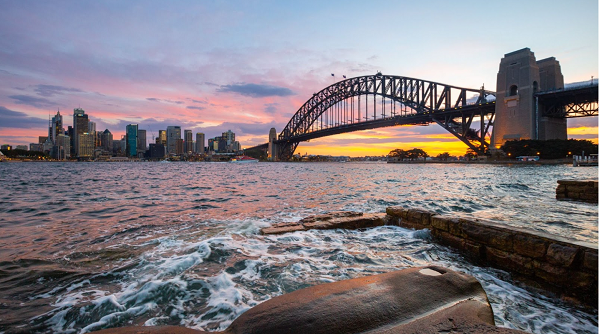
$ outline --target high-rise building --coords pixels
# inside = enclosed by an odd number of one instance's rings
[[[63,118],[59,111],[57,111],[57,114],[53,117],[52,117],[50,130],[49,133],[49,138],[51,138],[52,142],[56,144],[56,139],[59,134],[64,134],[63,122]]]
[[[204,149],[205,137],[204,133],[197,133],[196,136],[196,147],[195,152],[199,154],[203,154],[205,153]]]
[[[136,124],[130,124],[126,126],[126,133],[125,137],[126,143],[126,156],[129,157],[137,157],[137,148],[138,142],[137,138],[138,134],[138,125]]]
[[[180,139],[176,139],[175,152],[176,155],[182,155],[183,153],[184,146],[183,143],[183,139],[179,138]]]
[[[79,150],[80,147],[79,142],[80,135],[85,133],[89,133],[89,121],[88,116],[82,108],[75,108],[73,116],[73,127],[72,142],[73,152],[76,157],[80,157]]]
[[[170,154],[178,154],[177,151],[177,140],[183,139],[181,137],[181,127],[179,126],[168,126],[166,136],[167,134],[167,153]],[[183,152],[183,147],[182,150]]]
[[[147,142],[146,137],[146,130],[144,130],[138,129],[137,136],[137,149],[138,153],[142,153],[143,154],[145,153],[147,149],[146,146]]]
[[[226,145],[229,146],[233,144],[235,140],[235,133],[234,133],[230,130],[226,131],[228,132],[223,132],[222,135],[222,139],[226,141]]]
[[[53,148],[52,153],[53,158],[57,159],[58,160],[65,160],[69,158],[70,158],[70,140],[69,136],[63,134],[59,134],[56,138],[55,144]]]
[[[165,130],[159,130],[159,134],[157,138],[156,139],[156,143],[164,145],[166,148],[167,144],[167,131]]]
[[[111,132],[107,129],[102,133],[101,137],[102,149],[106,151],[111,152],[113,151],[113,136]]]
[[[85,133],[79,135],[78,138],[79,137],[77,142],[79,146],[77,149],[78,154],[77,157],[78,158],[88,159],[92,157],[94,152],[94,135],[90,133],[85,132]]]
[[[193,152],[193,137],[192,130],[184,130],[184,153],[187,154]]]

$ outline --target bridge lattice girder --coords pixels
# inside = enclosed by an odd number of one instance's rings
[[[539,104],[543,106],[544,111],[542,115],[546,117],[569,118],[593,116],[598,116],[598,83],[596,82],[589,85],[551,91],[534,94],[538,100]]]
[[[314,94],[294,115],[280,134],[277,141],[280,160],[287,160],[291,158],[300,141],[346,132],[388,126],[410,124],[427,124],[436,122],[476,151],[484,150],[490,145],[485,139],[493,122],[494,112],[494,102],[488,102],[485,97],[496,94],[489,91],[463,88],[407,77],[383,75],[374,75],[351,78],[336,83]],[[379,96],[402,104],[411,109],[410,113],[400,114],[383,114],[378,119],[375,111],[372,115],[372,120],[343,119],[339,125],[314,129],[314,125],[328,109],[343,101],[351,98],[370,95]],[[481,129],[477,131],[469,128],[474,117],[481,117]],[[469,104],[468,93],[477,95],[477,100]]]

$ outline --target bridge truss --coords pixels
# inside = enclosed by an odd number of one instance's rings
[[[594,116],[598,116],[598,82],[596,81],[588,85],[580,85],[570,88],[539,93],[535,94],[538,103],[544,107],[543,116],[547,117],[564,118],[568,118]]]
[[[376,75],[364,76],[347,79],[336,83],[314,94],[293,116],[278,137],[278,160],[289,160],[300,142],[326,136],[354,131],[401,125],[427,125],[431,123],[437,123],[477,152],[482,153],[489,148],[489,141],[495,113],[495,93],[490,91],[462,88],[408,77],[384,75],[377,73]],[[470,127],[478,122],[479,129]]]

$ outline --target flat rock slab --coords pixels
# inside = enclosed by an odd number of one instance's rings
[[[312,216],[302,219],[298,222],[278,223],[266,228],[261,229],[261,234],[280,234],[298,231],[303,231],[313,229],[334,229],[339,228],[352,229],[367,228],[385,225],[387,221],[385,213],[367,213],[344,211]]]
[[[218,332],[223,334],[280,333],[293,334],[370,333],[524,333],[520,331],[495,327],[492,310],[483,289],[477,280],[471,276],[439,267],[431,266],[409,269],[313,286],[273,298],[252,308],[240,316],[223,332]],[[171,331],[174,327],[129,327],[103,330],[97,333],[204,333],[200,331],[179,328],[179,331]]]

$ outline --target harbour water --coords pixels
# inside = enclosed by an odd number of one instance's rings
[[[482,218],[594,243],[598,241],[598,204],[555,200],[557,179],[597,179],[598,167],[578,168],[566,165],[541,166],[355,163],[270,163],[243,164],[183,163],[2,163],[0,167],[0,333],[83,333],[114,326],[174,324],[205,330],[225,329],[239,314],[272,297],[312,285],[430,264],[441,265],[476,276],[487,292],[498,325],[534,333],[598,333],[598,312],[578,309],[555,298],[518,285],[506,272],[471,264],[454,251],[431,242],[428,231],[388,226],[362,230],[314,230],[275,236],[260,236],[259,229],[277,222],[295,221],[307,216],[334,211],[383,212],[387,206],[399,205],[461,216]]]

